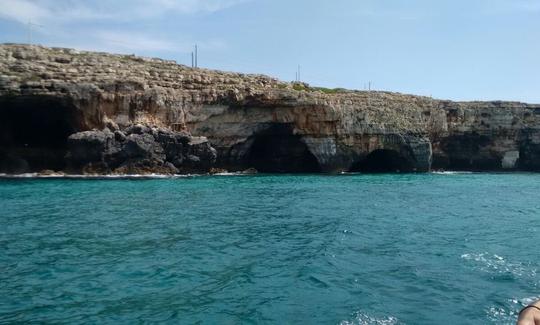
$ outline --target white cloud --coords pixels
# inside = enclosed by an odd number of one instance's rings
[[[81,49],[107,51],[121,53],[154,52],[152,51],[183,53],[190,53],[193,49],[195,41],[174,41],[161,38],[149,34],[120,31],[102,30],[92,31],[92,36],[88,41],[88,45],[77,47]],[[222,41],[216,40],[198,42],[199,48],[203,50],[218,50],[222,49],[226,46]]]
[[[136,2],[139,9],[144,9],[148,13],[151,8],[155,12],[163,12],[171,10],[187,14],[201,12],[214,12],[246,2],[247,0],[171,0],[152,0],[148,1],[140,0]]]
[[[96,20],[129,21],[154,18],[167,14],[193,14],[214,12],[249,1],[250,0],[130,0],[119,0],[115,1],[105,0],[96,0],[91,2],[79,0],[2,0],[2,8],[0,12],[0,18],[21,22],[36,21],[40,23],[55,22],[89,21]]]
[[[184,52],[186,49],[182,46],[167,40],[157,38],[150,35],[140,34],[131,32],[117,31],[106,31],[104,30],[95,32],[93,36],[99,47],[111,49],[118,49],[118,52],[133,51],[177,51]]]
[[[166,33],[156,35],[149,32],[132,27],[134,22],[155,21],[171,15],[176,16],[192,15],[214,12],[252,0],[98,0],[91,1],[74,0],[0,0],[2,2],[0,10],[0,18],[25,24],[31,21],[42,26],[34,29],[34,33],[46,36],[53,41],[55,45],[91,50],[110,51],[119,53],[190,52],[195,42],[189,35],[174,35],[174,40],[165,38]],[[217,40],[209,40],[205,41],[197,40],[201,49],[218,50],[225,47],[224,42]],[[126,25],[123,30],[117,25]]]
[[[0,11],[0,18],[17,21],[22,23],[26,23],[31,20],[34,21],[39,21],[51,16],[51,14],[48,9],[39,5],[32,1],[24,0],[3,0],[2,7]]]

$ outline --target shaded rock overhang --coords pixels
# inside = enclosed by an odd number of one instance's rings
[[[54,168],[61,168],[68,133],[108,128],[124,129],[137,123],[207,137],[217,152],[216,166],[234,170],[255,166],[265,170],[291,172],[324,172],[384,170],[414,171],[421,172],[433,169],[476,170],[540,170],[540,106],[514,102],[453,102],[424,97],[385,92],[347,91],[311,87],[305,84],[283,82],[263,75],[251,75],[191,68],[166,60],[25,45],[0,44],[0,113],[2,128],[0,145],[5,160],[16,166],[18,157],[24,160],[43,160],[45,156],[29,157],[39,152],[56,151],[47,159],[56,161]]]

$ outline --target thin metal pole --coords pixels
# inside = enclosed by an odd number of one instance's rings
[[[198,67],[198,47],[196,43],[195,48],[195,67]]]
[[[30,19],[28,22],[28,44],[32,44],[32,24]]]
[[[32,22],[30,19],[27,24],[28,26],[28,44],[30,44],[31,45],[33,41],[32,39],[33,29],[35,27],[44,27],[44,26],[37,24],[32,23]]]

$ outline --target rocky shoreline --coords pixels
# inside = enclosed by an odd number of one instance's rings
[[[68,137],[68,153],[66,157],[68,164],[68,169],[71,173],[94,174],[145,174],[149,173],[172,174],[204,173],[210,171],[217,158],[216,150],[211,147],[207,139],[203,137],[194,137],[182,132],[176,132],[161,128],[152,128],[141,125],[134,125],[122,130],[116,130],[112,131],[107,128],[100,131],[86,131],[73,134]]]
[[[78,132],[70,135],[67,139],[67,152],[64,158],[66,163],[65,168],[54,170],[47,169],[39,170],[31,170],[28,161],[16,155],[8,153],[3,155],[0,167],[1,171],[8,174],[20,174],[32,171],[37,172],[42,175],[66,174],[70,175],[133,175],[156,174],[170,175],[213,172],[213,166],[217,158],[216,150],[212,148],[205,137],[194,137],[184,132],[176,132],[162,128],[153,128],[138,124],[126,128],[122,130],[118,128]]]
[[[249,75],[188,67],[160,59],[3,43],[0,47],[0,173],[59,172],[70,174],[186,174],[228,170],[234,172],[252,168],[261,172],[284,173],[393,172],[426,172],[432,170],[504,171],[540,171],[540,105],[511,102],[457,102],[396,93],[317,88],[303,83],[289,83],[261,75]]]

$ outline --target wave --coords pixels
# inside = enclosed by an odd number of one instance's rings
[[[392,316],[381,317],[379,318],[360,311],[353,314],[353,318],[349,320],[344,320],[339,323],[339,325],[393,325],[404,324],[399,322],[397,318]]]
[[[467,261],[475,262],[479,270],[490,273],[501,275],[509,274],[517,278],[525,277],[532,278],[536,278],[537,274],[537,269],[526,264],[518,262],[511,262],[501,256],[485,252],[483,253],[469,253],[461,255],[461,258]]]
[[[505,325],[511,325],[515,324],[517,317],[517,312],[509,308],[502,307],[498,306],[492,306],[486,310],[486,314],[489,321],[496,324]]]
[[[172,175],[162,174],[140,174],[118,175],[114,174],[104,175],[95,175],[73,174],[41,174],[35,173],[13,174],[8,174],[0,173],[0,178],[18,179],[25,178],[29,178],[66,179],[142,179],[177,178],[193,177],[200,176],[205,176],[201,174]]]
[[[508,260],[506,257],[491,253],[485,252],[479,253],[468,253],[461,255],[461,259],[465,260],[467,263],[471,263],[474,270],[476,270],[487,273],[496,279],[509,279],[524,281],[534,288],[538,286],[537,268],[532,264]],[[485,311],[486,316],[490,323],[499,324],[515,324],[519,311],[524,307],[535,301],[539,300],[540,298],[535,296],[521,298],[511,298],[499,303],[489,306]]]
[[[62,178],[85,179],[126,179],[149,178],[184,178],[189,177],[212,176],[239,176],[254,175],[244,172],[221,172],[223,173],[205,174],[159,174],[155,173],[149,174],[73,174],[53,173],[49,174],[31,173],[14,174],[0,173],[0,178]]]
[[[452,175],[467,174],[471,174],[474,172],[468,171],[432,171],[431,174],[448,175]]]
[[[241,172],[223,172],[221,173],[215,173],[210,175],[215,176],[251,176],[255,174],[253,174]]]
[[[486,314],[489,321],[496,324],[505,324],[511,325],[515,324],[517,318],[520,310],[524,307],[536,301],[540,300],[540,297],[536,296],[517,299],[519,298],[515,298],[510,299],[502,306],[498,305],[489,307],[486,311]]]
[[[511,299],[511,302],[515,304],[519,304],[523,307],[527,306],[539,300],[540,300],[540,296],[531,296],[533,297],[528,297],[520,299]]]

